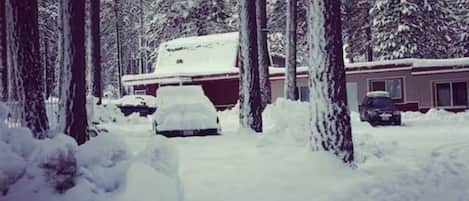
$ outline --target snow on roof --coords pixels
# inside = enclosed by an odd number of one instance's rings
[[[372,92],[367,92],[366,96],[369,97],[390,97],[389,93],[386,91],[370,91]]]
[[[178,73],[196,73],[205,72],[209,73],[214,71],[219,72],[225,70],[231,71],[231,70],[235,69],[239,45],[238,32],[234,32],[230,33],[217,34],[176,39],[160,44],[157,63],[154,74],[163,75]]]
[[[162,43],[159,48],[158,61],[154,73],[134,75],[126,75],[122,77],[123,84],[127,86],[157,83],[176,83],[191,82],[193,77],[198,76],[221,76],[240,72],[236,65],[239,46],[239,36],[238,32],[227,33],[181,38]],[[404,59],[344,64],[348,73],[358,73],[379,70],[379,71],[398,70],[415,70],[420,67],[420,71],[430,71],[435,67],[453,68],[454,67],[463,68],[456,70],[463,71],[469,70],[469,57],[464,58],[446,59],[420,59],[410,58]],[[270,68],[270,75],[277,75],[285,73],[285,68]],[[303,74],[309,70],[308,67],[298,67],[297,72]]]
[[[389,65],[403,67],[410,67],[414,68],[423,67],[434,67],[457,66],[469,66],[469,56],[464,58],[439,59],[418,59],[412,58],[392,60],[379,61],[367,62],[354,63],[346,64],[346,68],[350,69],[353,68],[374,67],[385,66]]]
[[[160,44],[157,62],[154,73],[135,75],[127,75],[123,76],[123,83],[126,85],[133,85],[160,82],[179,82],[188,81],[182,77],[230,73],[235,73],[240,70],[236,67],[237,56],[239,47],[239,36],[238,32],[233,32],[229,33],[215,34],[210,35],[190,37],[176,39]],[[180,77],[181,79],[174,80],[175,77]]]

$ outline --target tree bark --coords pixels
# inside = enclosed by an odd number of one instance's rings
[[[122,80],[122,50],[120,38],[120,26],[119,7],[119,2],[118,0],[114,0],[115,5],[114,6],[115,17],[116,41],[117,57],[118,77],[118,81],[117,86],[118,84],[118,96],[121,97],[123,96]]]
[[[62,99],[65,103],[62,111],[65,122],[63,123],[64,129],[64,133],[69,135],[74,138],[79,145],[83,144],[88,140],[87,127],[86,96],[86,84],[85,37],[85,1],[67,0],[62,0],[64,8],[64,60],[64,70]]]
[[[272,102],[271,87],[269,76],[269,69],[270,61],[268,52],[267,35],[267,23],[266,4],[266,0],[256,0],[257,29],[258,50],[259,66],[259,72],[260,86],[261,96],[262,110],[264,110],[266,106]]]
[[[43,64],[43,87],[43,92],[45,96],[45,100],[46,99],[48,98],[50,94],[48,82],[48,73],[49,65],[48,61],[49,55],[49,47],[48,42],[46,37],[44,37],[43,40],[44,49]]]
[[[64,9],[63,2],[62,0],[58,0],[57,23],[57,32],[58,37],[57,46],[57,57],[55,63],[56,74],[57,78],[56,83],[56,93],[60,98],[64,97],[62,93],[63,92],[64,74]],[[65,101],[61,100],[59,103],[58,108],[59,106],[59,111],[62,111],[64,107]],[[58,121],[60,121],[62,116],[61,112],[59,112],[57,116]],[[59,123],[61,122],[56,122]]]
[[[97,103],[99,106],[102,102],[102,77],[101,60],[100,29],[100,0],[90,0],[90,17],[91,21],[90,28],[91,36],[90,34],[91,40],[91,44],[90,48],[91,54],[91,65],[92,71],[91,75],[92,79],[92,96],[99,98]]]
[[[240,81],[242,93],[244,99],[242,109],[243,117],[242,122],[242,126],[246,128],[249,127],[256,132],[262,132],[262,110],[259,75],[257,35],[256,8],[256,2],[251,0],[240,0],[240,42],[241,62],[242,82]]]
[[[308,39],[310,58],[309,62],[310,72],[311,110],[312,146],[314,150],[322,149],[333,153],[339,157],[346,163],[353,162],[353,146],[350,119],[348,112],[347,104],[345,71],[343,58],[342,45],[340,9],[340,0],[308,0],[309,5],[308,8]]]
[[[144,51],[143,47],[145,43],[144,34],[145,34],[144,25],[144,7],[143,0],[139,0],[139,25],[139,41],[138,60],[138,72],[139,74],[143,74],[146,72],[145,69],[145,62],[146,64],[145,58]]]
[[[286,63],[285,92],[285,97],[290,100],[298,100],[296,89],[296,48],[296,44],[297,38],[296,34],[297,30],[297,19],[296,15],[297,11],[297,0],[288,0],[287,15],[287,23],[286,40],[287,38],[286,45]]]
[[[35,137],[41,139],[46,137],[46,133],[48,129],[48,121],[45,106],[45,102],[43,93],[44,81],[42,74],[44,70],[41,64],[38,19],[38,4],[37,0],[32,0],[16,1],[12,0],[10,4],[12,12],[13,30],[12,44],[15,50],[13,58],[15,59],[19,79],[21,84],[19,88],[21,94],[21,99],[23,124],[30,129]]]
[[[0,0],[0,101],[4,101],[3,102],[7,101],[8,97],[8,79],[7,60],[7,51],[6,30],[6,13],[5,4],[6,4],[5,0]]]

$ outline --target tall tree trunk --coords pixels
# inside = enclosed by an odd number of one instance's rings
[[[49,95],[48,75],[48,71],[47,73],[49,66],[48,60],[49,56],[49,52],[48,42],[46,37],[44,37],[43,40],[44,50],[44,54],[43,59],[44,57],[43,74],[43,92],[46,100],[48,98],[50,94]]]
[[[145,56],[143,47],[145,43],[144,34],[145,34],[144,25],[144,7],[143,0],[139,0],[139,24],[139,41],[138,60],[138,73],[141,74],[145,73]]]
[[[15,51],[13,57],[16,61],[17,73],[18,71],[21,85],[19,90],[22,95],[20,102],[22,106],[23,122],[26,127],[30,128],[34,136],[41,139],[46,137],[46,132],[48,129],[48,121],[45,106],[45,102],[43,93],[44,81],[42,74],[44,70],[41,64],[38,20],[38,4],[37,0],[18,1],[12,0],[10,2],[12,13],[13,27],[13,43]]]
[[[340,0],[308,0],[308,41],[310,54],[309,63],[310,73],[311,109],[312,145],[315,150],[322,149],[333,153],[342,159],[346,163],[353,161],[353,146],[350,119],[348,112],[347,105],[345,71],[343,58],[342,45],[340,9]]]
[[[4,101],[3,102],[7,101],[8,97],[8,79],[7,60],[7,51],[6,30],[6,17],[5,0],[0,0],[0,101]]]
[[[57,33],[58,37],[57,46],[57,55],[55,63],[55,73],[57,78],[56,83],[56,88],[55,86],[56,93],[60,98],[64,97],[62,93],[63,92],[64,74],[64,9],[63,2],[62,0],[58,0],[57,23]],[[59,106],[59,111],[62,111],[64,107],[65,101],[60,99],[59,103],[58,108]],[[60,121],[62,116],[61,112],[59,112],[57,116],[57,120]],[[59,123],[61,122],[56,122]]]
[[[115,5],[114,6],[115,17],[116,39],[117,57],[118,77],[118,84],[117,82],[118,88],[118,96],[121,97],[123,96],[122,80],[122,50],[120,36],[120,26],[119,7],[119,0],[114,0]]]
[[[269,69],[270,61],[268,52],[267,35],[267,25],[266,4],[266,0],[256,0],[257,29],[258,50],[259,66],[261,99],[262,107],[262,111],[269,104],[272,102],[271,87],[269,76]]]
[[[19,81],[18,77],[19,77],[17,64],[16,60],[13,56],[18,53],[18,48],[15,44],[15,40],[14,36],[15,32],[13,17],[13,11],[11,3],[12,0],[6,0],[5,7],[6,32],[6,36],[7,68],[7,85],[8,101],[19,101],[21,96],[20,89],[22,85]],[[15,116],[16,114],[18,119],[22,119],[21,114],[18,107],[15,108],[10,108],[11,111]],[[12,89],[14,85],[16,89]]]
[[[91,65],[92,71],[91,75],[92,79],[92,95],[98,98],[97,104],[100,105],[102,101],[102,77],[101,60],[100,29],[100,0],[90,0],[90,17],[91,21],[90,28],[91,36],[90,34],[91,40],[91,44],[90,48],[91,54]]]
[[[64,121],[62,125],[64,126],[64,133],[69,135],[74,138],[79,145],[85,143],[88,138],[87,129],[86,95],[86,83],[85,38],[85,1],[67,0],[62,0],[64,8],[64,60],[63,86],[62,99],[65,103],[62,112]]]
[[[242,113],[243,113],[242,126],[246,128],[249,127],[256,132],[262,132],[262,111],[261,96],[259,80],[257,33],[256,10],[256,2],[251,0],[240,0],[240,42],[241,62],[242,82],[240,82],[244,101],[243,100]]]
[[[297,11],[297,0],[288,0],[287,17],[287,24],[286,39],[287,37],[286,46],[286,66],[285,89],[285,97],[290,100],[298,100],[296,89],[296,48],[297,34],[296,36],[297,28],[297,19],[296,15]]]

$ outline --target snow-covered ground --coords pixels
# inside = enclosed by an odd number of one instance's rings
[[[353,115],[353,128],[356,158],[356,163],[354,168],[345,166],[337,159],[326,153],[311,152],[304,140],[309,136],[304,132],[307,127],[307,105],[299,103],[292,104],[285,101],[279,101],[264,114],[267,129],[263,135],[239,131],[237,125],[237,111],[220,112],[220,118],[223,125],[224,135],[220,136],[181,138],[174,138],[169,141],[177,148],[179,157],[179,172],[184,188],[184,197],[186,201],[228,201],[251,200],[255,201],[316,200],[380,200],[465,201],[469,200],[469,119],[469,113],[454,114],[440,111],[432,111],[428,114],[408,113],[403,114],[404,127],[371,127],[368,123],[359,122],[357,114]],[[144,142],[154,137],[147,119],[133,120],[132,126],[122,124],[110,127],[112,133],[116,133],[126,141],[133,153],[141,152]]]
[[[85,200],[128,200],[143,201],[147,200],[226,201],[283,201],[287,200],[304,201],[311,200],[344,201],[348,200],[399,201],[407,200],[418,201],[469,201],[469,112],[456,114],[439,111],[431,111],[427,114],[413,113],[403,113],[403,127],[372,127],[363,122],[359,122],[357,114],[352,114],[352,120],[356,162],[352,167],[346,166],[333,156],[323,152],[311,152],[307,143],[308,135],[307,131],[308,119],[307,105],[303,103],[293,103],[286,101],[278,101],[264,113],[265,132],[261,135],[238,130],[237,110],[219,112],[224,134],[220,136],[177,138],[167,139],[153,134],[150,120],[135,116],[117,118],[116,122],[109,121],[103,126],[109,129],[110,136],[94,139],[102,141],[88,146],[93,150],[80,155],[78,160],[88,162],[89,178],[99,177],[92,184],[100,186],[100,196],[89,197]],[[117,156],[127,156],[116,160],[122,162],[123,172],[115,168],[105,175],[106,165],[90,165],[95,162],[114,157],[108,156],[116,150],[126,152]],[[115,183],[123,183],[116,191],[107,194],[103,187]],[[114,149],[98,147],[107,143],[113,144]],[[102,158],[97,158],[90,153],[101,153]],[[75,189],[67,195],[81,193]],[[83,200],[64,196],[69,200]]]

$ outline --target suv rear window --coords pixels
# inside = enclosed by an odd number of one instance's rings
[[[391,98],[387,97],[374,97],[372,98],[368,98],[368,106],[371,107],[380,108],[391,107],[393,106],[393,102]]]

